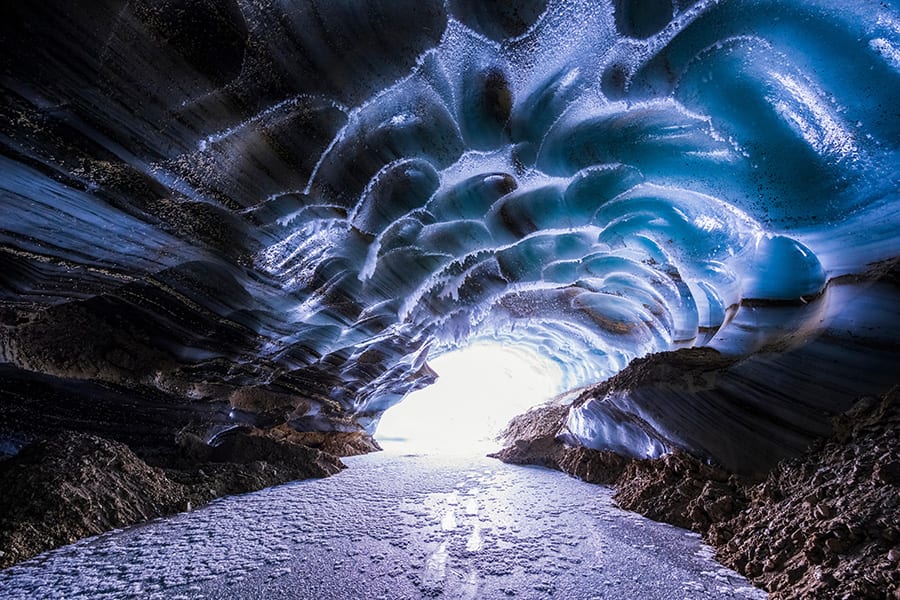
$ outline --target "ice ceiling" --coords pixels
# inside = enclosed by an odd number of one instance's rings
[[[383,410],[434,378],[426,359],[483,338],[526,346],[557,361],[570,388],[603,380],[645,354],[704,344],[732,354],[747,354],[822,322],[831,280],[896,257],[900,176],[900,12],[889,3],[761,0],[473,1],[102,1],[74,9],[64,2],[8,3],[3,9],[0,265],[2,359],[18,368],[56,376],[141,385],[195,400],[228,401],[234,421],[288,422],[298,429],[370,427]],[[748,342],[740,316],[754,306],[790,307]]]

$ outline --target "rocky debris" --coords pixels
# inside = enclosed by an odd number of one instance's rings
[[[741,478],[679,451],[652,460],[636,460],[583,448],[566,447],[556,437],[562,429],[565,407],[539,407],[517,418],[504,434],[510,445],[492,456],[507,462],[547,466],[594,483],[613,484],[617,490],[615,498],[621,507],[654,519],[697,531],[716,548],[719,561],[747,576],[777,599],[838,598],[900,598],[900,387],[896,387],[881,399],[861,398],[852,409],[834,420],[832,435],[815,443],[803,456],[779,463],[766,477],[755,481]]]
[[[559,458],[559,466],[563,471],[590,483],[603,484],[610,484],[619,480],[624,470],[631,462],[628,458],[609,451],[601,451],[580,447],[568,448]]]
[[[835,419],[833,435],[817,444],[804,456],[779,464],[764,481],[747,487],[748,506],[733,518],[718,525],[715,530],[728,542],[718,544],[718,557],[724,563],[743,572],[755,582],[769,590],[774,598],[900,598],[900,458],[900,387],[896,387],[881,399],[863,398],[847,413]]]
[[[676,452],[651,460],[636,460],[629,462],[616,482],[617,490],[615,499],[621,507],[644,515],[658,521],[663,521],[706,534],[713,524],[729,518],[747,502],[743,499],[741,483],[739,479],[718,468],[710,466],[683,452]]]
[[[247,417],[249,408],[252,422],[264,422],[270,413],[307,412],[314,401],[299,394],[254,386],[231,391],[229,405],[219,401],[185,402],[182,397],[145,386],[132,386],[34,373],[0,363],[0,490],[0,569],[38,553],[101,532],[196,507],[218,497],[257,490],[295,480],[328,476],[345,468],[339,458],[380,449],[373,439],[357,426],[353,431],[297,432],[287,425],[269,427],[238,425],[216,436],[212,446],[205,439],[209,421],[217,422],[219,428]],[[246,412],[223,422],[222,414]]]
[[[575,406],[605,394],[620,391],[626,391],[648,386],[661,386],[674,389],[708,389],[721,371],[737,362],[737,358],[725,355],[712,348],[704,346],[678,349],[674,351],[654,353],[632,360],[627,367],[608,379],[590,388],[575,401]]]
[[[210,446],[196,436],[186,433],[179,436],[178,443],[182,450],[179,454],[148,457],[149,462],[162,468],[170,479],[192,486],[193,507],[220,496],[249,492],[291,481],[330,476],[346,467],[337,457],[317,449],[296,444],[271,436],[267,430],[239,427],[222,436],[216,446]]]
[[[569,449],[555,440],[561,424],[569,407],[563,406],[541,406],[530,410],[513,418],[501,436],[501,440],[505,440],[511,444],[490,456],[512,464],[531,464],[559,469],[559,459]]]
[[[188,487],[168,479],[162,470],[148,465],[123,444],[86,434],[68,433],[33,442],[14,457],[0,462],[0,548],[0,567],[6,567],[50,548],[71,543],[80,538],[136,523],[184,509],[190,496]]]
[[[321,450],[323,452],[340,457],[360,455],[383,450],[372,436],[363,431],[353,431],[349,432],[333,431],[324,432],[318,431],[308,431],[298,432],[288,426],[282,425],[270,430],[269,435],[276,439]]]
[[[651,354],[631,361],[624,369],[603,382],[583,388],[575,397],[560,434],[565,444],[607,450],[640,459],[652,458],[681,449],[740,476],[754,478],[766,475],[779,461],[801,455],[811,443],[830,432],[830,418],[847,410],[858,395],[881,392],[895,380],[887,374],[897,359],[876,366],[871,354],[868,359],[871,372],[885,368],[885,383],[872,387],[846,378],[856,372],[845,365],[815,379],[807,375],[802,386],[787,383],[783,373],[808,374],[812,361],[847,354],[837,337],[825,336],[807,347],[794,347],[782,338],[776,354],[763,353],[740,356],[706,347],[693,347]],[[815,388],[814,394],[804,390],[807,383]],[[766,347],[774,351],[774,341]]]
[[[324,477],[346,468],[338,457],[321,449],[328,448],[348,451],[365,447],[365,435],[335,434],[309,437],[321,447],[301,446],[302,434],[293,439],[289,434],[251,428],[238,428],[213,448],[194,435],[185,433],[178,438],[178,453],[159,453],[140,456],[123,443],[84,433],[66,432],[39,438],[10,458],[0,461],[0,489],[5,490],[0,499],[0,569],[45,551],[108,530],[127,526],[199,506],[217,497],[249,492],[295,480]]]
[[[296,469],[302,478],[326,476],[335,473],[344,468],[338,459],[319,450],[290,442],[282,437],[275,437],[267,430],[248,427],[236,427],[217,438],[216,444],[210,446],[195,436],[183,434],[179,440],[185,455],[192,462],[202,463],[211,462],[225,462],[243,464],[262,461],[286,465]]]
[[[565,418],[568,406],[547,406],[534,408],[512,420],[502,435],[503,439],[508,440],[512,444],[489,456],[513,464],[532,464],[560,470],[591,483],[610,484],[617,480],[630,459],[612,452],[595,450],[578,446],[567,446],[557,441],[557,435]]]

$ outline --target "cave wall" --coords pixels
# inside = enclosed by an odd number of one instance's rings
[[[477,3],[462,1],[104,1],[77,7],[65,2],[7,3],[0,10],[0,112],[0,361],[4,362],[0,436],[10,453],[39,431],[73,428],[127,438],[168,440],[185,427],[207,439],[237,423],[311,431],[373,430],[382,411],[434,378],[426,358],[476,339],[522,343],[558,360],[572,389],[606,380],[640,356],[705,346],[722,354],[697,383],[677,371],[665,375],[667,385],[587,399],[569,413],[567,436],[573,443],[649,456],[678,447],[738,466],[760,455],[767,462],[803,446],[859,393],[880,390],[896,379],[896,288],[900,123],[893,101],[900,93],[900,14],[883,2],[663,1]]]

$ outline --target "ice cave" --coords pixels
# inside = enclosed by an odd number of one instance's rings
[[[0,4],[0,596],[12,598],[722,598],[900,598],[900,5],[891,0],[48,0]],[[377,450],[418,437],[432,450]],[[488,459],[480,444],[501,430]],[[429,405],[420,394],[449,390]]]

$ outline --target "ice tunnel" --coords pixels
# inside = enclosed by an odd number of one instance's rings
[[[882,392],[896,381],[898,320],[897,259],[900,254],[900,11],[892,2],[804,0],[517,0],[505,3],[462,0],[265,0],[103,0],[89,3],[7,2],[2,6],[0,112],[0,450],[8,456],[45,433],[73,429],[118,439],[140,449],[171,447],[187,433],[214,445],[236,430],[263,430],[316,437],[372,433],[385,410],[436,379],[428,361],[481,340],[529,349],[558,365],[568,408],[564,438],[572,444],[652,458],[677,448],[734,469],[753,471],[800,450],[859,394]]]

